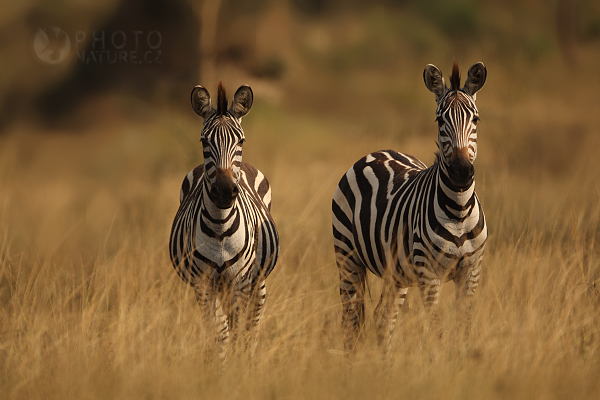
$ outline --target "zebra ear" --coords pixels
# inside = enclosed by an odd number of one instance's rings
[[[475,98],[475,93],[480,90],[483,86],[486,80],[487,72],[486,68],[482,62],[479,62],[470,67],[466,81],[463,90]]]
[[[433,93],[435,94],[436,102],[440,99],[446,90],[445,82],[441,72],[437,67],[431,64],[429,64],[425,67],[423,75],[426,87]]]
[[[250,87],[246,85],[242,85],[236,92],[233,99],[232,104],[229,111],[234,117],[238,118],[242,118],[249,112],[253,102],[253,93]]]
[[[198,85],[193,88],[191,95],[191,102],[192,108],[197,115],[205,119],[214,112],[214,108],[212,106],[210,96],[207,90],[203,87]]]

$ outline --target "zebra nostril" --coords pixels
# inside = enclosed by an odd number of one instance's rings
[[[472,170],[472,168],[469,164],[469,166],[465,165],[463,165],[459,167],[459,175],[464,178],[468,178],[471,174]]]

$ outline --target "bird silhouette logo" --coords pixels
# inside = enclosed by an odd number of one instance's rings
[[[65,31],[58,27],[39,27],[35,35],[33,41],[33,50],[38,59],[42,62],[49,65],[57,65],[64,61],[69,55],[71,48],[71,43],[69,37]]]

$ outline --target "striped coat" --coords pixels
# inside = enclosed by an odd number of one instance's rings
[[[225,89],[219,84],[218,109],[213,109],[208,92],[198,85],[192,93],[192,107],[204,120],[201,139],[203,145],[204,163],[188,173],[183,181],[180,193],[180,206],[173,223],[170,240],[170,256],[174,267],[181,278],[194,287],[197,299],[203,310],[206,322],[216,324],[217,339],[220,358],[224,361],[227,355],[230,331],[236,332],[239,324],[244,322],[244,328],[252,328],[256,334],[266,296],[265,280],[276,265],[279,252],[279,240],[275,224],[270,214],[271,190],[269,183],[263,174],[252,166],[242,161],[242,148],[245,138],[241,125],[241,118],[246,115],[252,105],[252,92],[249,87],[243,86],[236,92],[232,105],[228,110]]]
[[[438,143],[441,150],[432,166],[428,168],[416,158],[390,150],[371,153],[361,159],[342,177],[334,194],[332,204],[332,216],[335,254],[340,274],[340,291],[343,308],[342,324],[345,335],[345,350],[349,353],[354,349],[359,332],[364,322],[364,294],[367,270],[385,280],[382,295],[375,312],[377,335],[384,352],[388,352],[399,307],[403,304],[408,288],[417,285],[421,290],[425,307],[431,314],[433,323],[439,330],[436,307],[441,283],[452,280],[456,283],[457,296],[466,315],[467,331],[470,323],[470,302],[478,285],[480,266],[487,237],[487,228],[482,207],[475,193],[473,162],[476,156],[476,127],[478,112],[474,102],[475,94],[485,83],[485,67],[480,63],[471,67],[465,86],[459,90],[458,66],[453,69],[451,88],[447,88],[438,69],[430,64],[425,71],[426,86],[437,96]]]

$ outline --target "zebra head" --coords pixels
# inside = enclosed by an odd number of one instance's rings
[[[242,158],[242,147],[245,137],[241,125],[241,118],[249,112],[253,102],[253,92],[249,86],[243,85],[236,91],[231,106],[227,109],[228,102],[225,90],[221,82],[218,84],[218,102],[216,111],[212,105],[208,90],[201,86],[196,86],[191,92],[191,104],[195,113],[203,118],[203,128],[201,134],[201,140],[203,147],[205,178],[208,188],[208,196],[218,208],[225,209],[230,208],[234,203],[239,192],[238,181],[239,183]]]
[[[438,144],[440,151],[441,167],[453,185],[459,188],[469,187],[473,183],[474,170],[473,163],[477,154],[477,123],[479,119],[478,111],[475,104],[476,94],[484,85],[487,73],[486,68],[483,63],[479,62],[470,67],[464,87],[460,88],[460,74],[457,63],[455,61],[450,79],[451,87],[447,88],[441,72],[438,68],[430,64],[425,67],[424,74],[425,85],[435,96],[437,106],[436,115],[439,128],[438,135]]]

